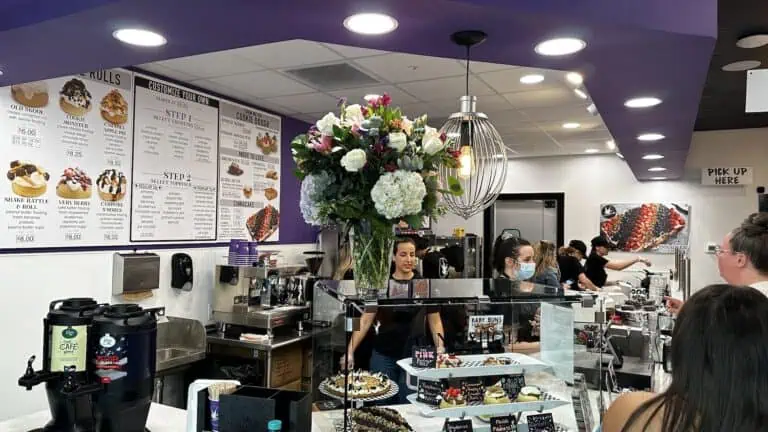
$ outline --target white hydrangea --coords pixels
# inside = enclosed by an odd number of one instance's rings
[[[301,182],[300,197],[300,210],[306,223],[319,226],[327,224],[329,221],[325,218],[320,216],[320,202],[324,201],[327,189],[334,181],[333,177],[324,172],[314,175],[309,175]]]
[[[375,205],[376,210],[382,215],[388,219],[398,219],[403,217],[420,213],[422,209],[422,202],[427,193],[426,187],[420,174],[403,170],[399,170],[392,173],[386,173],[382,175],[371,190],[371,197]]]

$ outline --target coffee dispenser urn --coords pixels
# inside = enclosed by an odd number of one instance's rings
[[[94,316],[100,312],[104,306],[89,298],[73,298],[50,302],[48,315],[43,320],[44,331],[43,338],[43,369],[35,372],[32,367],[35,357],[29,360],[25,374],[19,379],[18,384],[28,390],[41,383],[45,383],[47,397],[52,418],[41,430],[45,432],[82,432],[95,430],[92,402],[93,394],[102,387],[92,382],[90,378],[93,367],[88,360],[90,335],[90,328]]]
[[[94,371],[104,388],[94,395],[97,430],[101,432],[144,432],[153,394],[156,360],[157,317],[164,314],[164,308],[143,309],[136,304],[120,304],[107,307],[102,313],[94,318],[91,333],[93,339],[91,356],[94,366]]]

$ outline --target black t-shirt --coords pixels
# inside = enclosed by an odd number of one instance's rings
[[[433,340],[427,330],[426,319],[427,314],[440,311],[438,307],[428,307],[426,308],[414,306],[410,307],[378,307],[376,318],[380,324],[374,343],[374,349],[385,356],[399,360],[411,355],[411,348],[416,345],[433,345]],[[420,275],[414,271],[414,279],[421,279]],[[398,282],[407,283],[410,281],[398,280]]]
[[[560,283],[570,283],[570,289],[578,290],[580,289],[578,283],[579,275],[585,272],[583,267],[577,258],[569,255],[561,255],[557,257],[560,273]]]
[[[605,270],[605,265],[610,261],[594,252],[589,255],[586,261],[586,266],[585,275],[598,287],[603,287],[607,280],[607,274]]]

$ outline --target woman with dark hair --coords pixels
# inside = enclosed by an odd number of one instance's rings
[[[525,282],[535,274],[534,249],[527,240],[517,237],[504,238],[500,236],[495,242],[493,263],[499,278],[509,280],[517,284],[526,284],[533,289],[533,284]],[[540,308],[539,303],[525,303],[502,308],[502,312],[505,316],[505,324],[517,328],[516,339],[509,347],[513,352],[535,352],[539,350]]]
[[[375,321],[378,320],[370,364],[371,371],[383,373],[399,384],[400,394],[386,403],[407,403],[406,397],[409,392],[405,384],[406,374],[396,363],[400,359],[411,356],[411,348],[425,337],[427,323],[431,334],[431,341],[439,352],[444,352],[443,327],[438,309],[412,307],[388,308],[367,308],[360,319],[360,328],[352,334],[346,355],[341,358],[342,367],[347,363],[350,369],[354,369],[354,357],[356,351]],[[394,267],[391,277],[392,282],[408,283],[420,277],[414,268],[416,263],[416,244],[412,238],[399,238],[395,241],[393,259]]]
[[[603,432],[630,432],[653,431],[676,432],[745,432],[768,430],[768,323],[768,299],[754,288],[723,285],[709,286],[695,293],[681,309],[672,336],[673,343],[671,348],[672,380],[668,390],[658,395],[641,392],[624,394],[614,402],[604,417]]]

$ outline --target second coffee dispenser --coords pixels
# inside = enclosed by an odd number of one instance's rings
[[[155,372],[157,317],[164,314],[164,308],[144,309],[134,304],[105,305],[88,298],[74,298],[51,302],[44,324],[43,351],[43,368],[39,372],[32,369],[33,356],[29,361],[26,372],[19,380],[19,385],[28,389],[45,382],[52,419],[41,431],[48,432],[144,432],[150,406]]]

